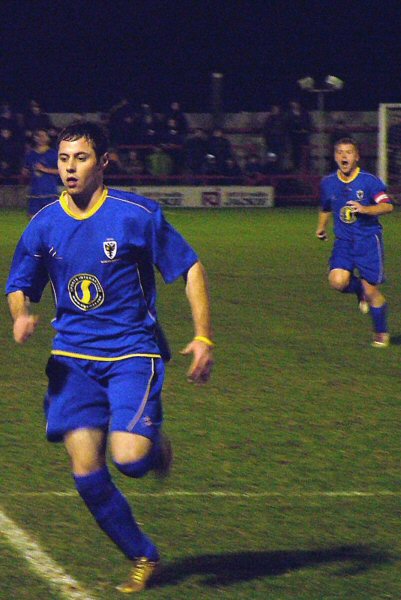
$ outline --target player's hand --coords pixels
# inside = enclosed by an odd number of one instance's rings
[[[352,212],[357,213],[364,213],[366,207],[359,203],[359,202],[351,200],[346,203],[351,209]]]
[[[19,344],[23,344],[31,337],[35,330],[39,321],[39,317],[34,315],[21,315],[15,319],[13,327],[13,333],[15,342]]]
[[[320,229],[316,231],[316,237],[322,241],[327,241],[327,234],[325,230],[321,229]]]
[[[202,341],[192,340],[184,349],[180,351],[180,354],[185,355],[193,354],[193,359],[187,374],[187,378],[190,383],[203,384],[207,383],[210,377],[213,365],[213,348]]]
[[[34,169],[37,171],[44,173],[48,173],[48,167],[39,162],[37,164],[36,162]]]

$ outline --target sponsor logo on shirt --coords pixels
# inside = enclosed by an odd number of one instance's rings
[[[104,302],[105,296],[104,290],[96,276],[86,273],[80,273],[71,278],[68,284],[68,289],[70,298],[74,305],[84,312],[98,308]]]
[[[357,221],[357,214],[354,210],[352,206],[350,206],[346,205],[341,208],[339,216],[341,221],[346,224],[351,224]]]

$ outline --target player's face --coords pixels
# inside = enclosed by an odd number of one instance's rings
[[[73,141],[61,141],[59,146],[58,155],[58,165],[59,173],[68,193],[72,197],[90,195],[103,184],[103,173],[104,169],[107,164],[107,157],[106,155],[99,160],[91,143],[85,138],[80,138]]]
[[[335,162],[337,163],[338,167],[342,174],[348,177],[354,172],[358,165],[359,157],[359,153],[356,147],[352,144],[339,144],[335,149]]]
[[[49,144],[50,140],[49,136],[47,132],[43,130],[39,130],[34,133],[34,140],[37,145],[39,145],[44,146]]]

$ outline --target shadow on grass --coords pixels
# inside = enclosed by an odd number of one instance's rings
[[[278,576],[295,570],[329,564],[338,563],[337,576],[354,575],[380,564],[392,562],[390,555],[382,551],[374,550],[367,546],[355,545],[308,551],[273,551],[244,552],[216,555],[212,554],[195,557],[190,557],[165,565],[155,586],[175,584],[193,575],[204,576],[204,584],[209,586],[234,584],[238,582],[251,580],[255,578]]]
[[[401,335],[397,335],[395,336],[391,336],[391,345],[395,345],[397,346],[401,345]]]

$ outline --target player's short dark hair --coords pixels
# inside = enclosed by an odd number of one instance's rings
[[[49,132],[47,128],[43,127],[38,127],[34,129],[33,134],[34,135],[38,133],[39,132],[44,132],[49,135]]]
[[[109,141],[106,133],[102,127],[98,124],[90,121],[74,121],[63,129],[58,136],[57,141],[57,146],[59,146],[62,141],[74,141],[84,137],[92,146],[98,160],[108,151],[109,145]]]
[[[339,145],[344,144],[346,144],[353,145],[358,152],[359,152],[359,147],[358,143],[354,138],[350,137],[343,137],[339,139],[334,143],[334,148],[336,149]]]

